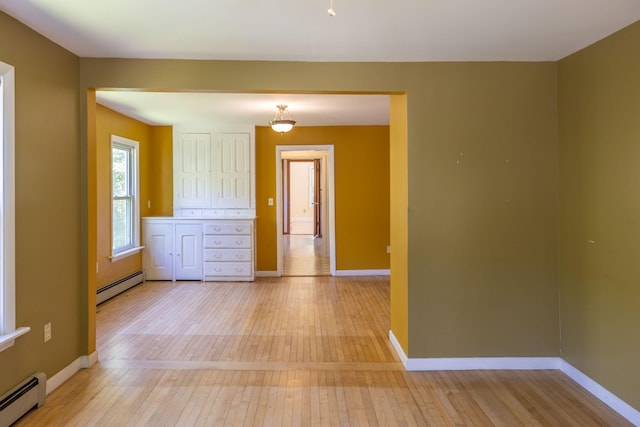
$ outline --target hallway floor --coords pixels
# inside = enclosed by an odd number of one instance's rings
[[[283,236],[283,276],[321,276],[330,275],[330,268],[329,257],[322,256],[322,246],[323,242],[322,238],[316,238],[312,235],[297,235],[292,234]]]

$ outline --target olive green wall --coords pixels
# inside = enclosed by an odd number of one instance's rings
[[[18,339],[13,347],[0,353],[0,395],[35,371],[43,371],[50,377],[81,356],[81,329],[80,308],[84,300],[81,288],[80,184],[79,89],[79,59],[0,11],[0,61],[15,66],[16,122],[16,289],[17,326],[30,326],[32,331]],[[52,340],[43,344],[43,324],[52,322]]]
[[[276,197],[276,146],[297,145],[334,145],[336,270],[364,270],[389,269],[389,256],[386,251],[389,239],[389,126],[298,126],[290,132],[280,136],[269,127],[256,127],[256,157],[257,271],[277,271],[277,253],[276,206],[268,206],[267,199]]]
[[[559,350],[558,300],[556,271],[557,249],[557,206],[556,63],[311,63],[102,59],[82,58],[81,63],[81,89],[104,87],[178,90],[342,92],[406,92],[408,120],[408,312],[398,316],[408,316],[409,357],[470,356],[558,356]]]
[[[640,24],[635,24],[561,61],[559,67],[560,238],[559,269],[562,323],[562,353],[564,359],[640,411],[639,367],[640,345],[638,330],[640,323],[640,273],[638,258],[640,254],[640,191],[640,61]]]
[[[556,65],[552,63],[474,63],[470,64],[426,64],[415,87],[408,87],[409,227],[409,357],[559,356],[557,276],[557,184]]]

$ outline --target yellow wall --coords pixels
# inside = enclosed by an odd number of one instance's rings
[[[151,207],[148,213],[149,216],[173,216],[173,130],[171,126],[152,126],[150,129],[150,137],[153,142],[152,148],[150,151],[149,199],[151,202]]]
[[[81,275],[83,254],[81,247],[81,182],[85,179],[81,174],[79,63],[78,58],[0,11],[0,60],[15,67],[15,102],[16,122],[15,134],[16,226],[16,314],[18,326],[29,326],[33,330],[17,340],[14,346],[0,353],[0,395],[35,371],[43,371],[51,377],[83,354],[82,344],[80,309],[86,302]],[[52,340],[43,344],[43,325],[52,322]]]
[[[389,241],[389,128],[385,126],[298,127],[283,135],[276,133],[268,127],[256,127],[256,138],[257,258],[257,271],[277,271],[276,244],[276,206],[268,206],[267,199],[276,197],[276,145],[334,145],[336,257],[337,270],[389,269],[389,255],[385,252]]]
[[[408,217],[408,172],[406,96],[397,94],[390,97],[390,188],[391,258],[391,285],[390,299],[391,323],[390,328],[404,351],[405,355],[409,353],[408,308]]]
[[[172,179],[171,158],[172,127],[154,127],[120,114],[102,105],[98,105],[96,120],[96,160],[97,228],[97,255],[98,271],[96,275],[96,284],[98,288],[128,275],[140,269],[142,265],[141,252],[114,262],[110,261],[111,249],[111,135],[115,135],[139,142],[140,210],[141,217],[157,215],[172,215],[172,186],[165,184]],[[151,209],[147,206],[151,201]]]
[[[640,178],[640,70],[640,23],[634,25],[586,49],[559,62],[560,226],[560,285],[562,325],[562,354],[567,361],[640,411],[639,367],[640,345],[638,330],[640,322],[640,270],[637,263],[640,250],[640,201],[638,186]]]

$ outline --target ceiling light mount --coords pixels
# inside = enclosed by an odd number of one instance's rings
[[[328,10],[328,15],[332,17],[336,16],[336,13],[334,9],[333,8],[333,0],[330,0],[330,8]]]
[[[285,133],[290,131],[296,123],[293,119],[290,112],[287,110],[287,105],[280,104],[282,105],[277,105],[278,110],[273,118],[270,122],[271,127],[275,132],[279,132],[281,135]],[[285,118],[285,112],[287,115],[289,119]]]

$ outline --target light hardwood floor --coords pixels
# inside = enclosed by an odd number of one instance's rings
[[[329,257],[323,256],[322,251],[323,238],[315,238],[311,235],[291,235],[283,235],[283,276],[323,276],[330,275],[330,266]]]
[[[294,277],[278,279],[262,278],[253,283],[147,282],[97,307],[99,364],[81,371],[47,397],[46,404],[19,421],[20,426],[429,426],[625,426],[630,424],[558,371],[405,372],[387,339],[389,327],[389,278],[379,277],[336,278],[328,277]]]

